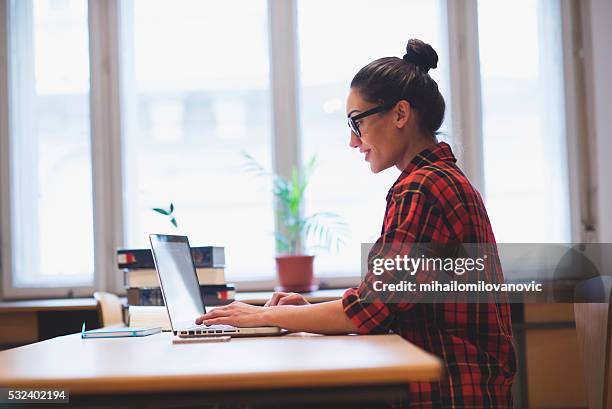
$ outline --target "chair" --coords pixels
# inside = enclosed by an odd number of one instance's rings
[[[96,292],[92,295],[97,302],[97,309],[99,321],[102,327],[115,326],[124,325],[123,312],[123,305],[121,299],[114,294],[105,292]]]
[[[577,339],[585,371],[585,381],[587,388],[587,399],[589,409],[595,409],[612,408],[612,400],[610,384],[610,336],[612,313],[612,305],[610,301],[610,295],[612,288],[612,277],[602,276],[583,281],[575,287],[575,301],[574,308]]]

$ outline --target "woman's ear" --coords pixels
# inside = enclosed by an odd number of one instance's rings
[[[409,102],[405,100],[400,100],[396,106],[396,127],[401,129],[406,125],[412,116],[412,110],[411,106]]]

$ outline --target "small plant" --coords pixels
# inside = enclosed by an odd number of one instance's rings
[[[348,234],[348,227],[345,221],[337,214],[330,212],[319,212],[305,217],[300,213],[305,197],[305,192],[316,165],[316,157],[313,155],[300,173],[295,165],[292,169],[290,178],[286,178],[267,170],[262,166],[248,153],[242,152],[248,162],[243,169],[261,176],[272,177],[272,191],[278,203],[277,216],[282,226],[280,231],[275,234],[277,249],[280,253],[297,255],[301,253],[301,248],[303,244],[314,242],[317,244],[308,246],[312,249],[328,249],[332,248],[337,251],[345,242],[345,238]]]
[[[172,225],[176,228],[178,228],[178,226],[174,212],[175,208],[173,203],[171,202],[168,209],[160,208],[152,208],[152,210],[167,217]]]

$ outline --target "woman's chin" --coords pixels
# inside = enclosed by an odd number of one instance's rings
[[[370,158],[369,162],[372,173],[376,174],[381,172],[393,166],[393,163],[383,163],[380,161],[375,160],[374,158]]]
[[[371,161],[369,162],[371,170],[374,174],[376,174],[383,170],[376,162]]]

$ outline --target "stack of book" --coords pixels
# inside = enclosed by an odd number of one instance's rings
[[[123,270],[125,287],[127,295],[129,326],[160,325],[166,330],[170,329],[158,278],[150,249],[118,249],[117,254],[118,267]],[[207,247],[192,247],[192,253],[199,283],[201,296],[205,306],[216,306],[230,304],[235,299],[235,285],[226,283],[225,276],[225,259],[223,247],[205,246]]]

